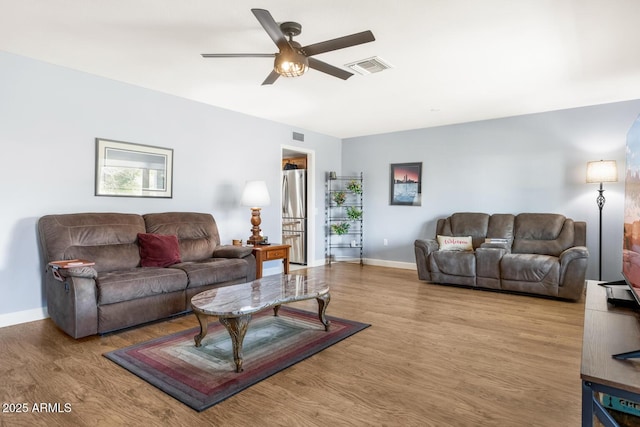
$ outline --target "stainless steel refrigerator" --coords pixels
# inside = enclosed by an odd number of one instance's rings
[[[306,240],[307,219],[306,202],[306,170],[302,169],[292,169],[282,171],[282,243],[291,245],[290,256],[290,263],[307,265]]]

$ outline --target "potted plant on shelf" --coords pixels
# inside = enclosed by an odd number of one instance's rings
[[[351,220],[360,220],[362,217],[362,210],[361,210],[356,207],[351,206],[347,208],[346,213],[347,217]]]
[[[346,188],[350,191],[356,194],[361,194],[362,192],[362,183],[356,180],[352,180],[347,184]]]
[[[335,203],[339,206],[341,206],[345,203],[346,199],[346,193],[343,191],[339,191],[333,194],[333,199]]]
[[[342,235],[347,233],[349,229],[350,225],[351,224],[344,222],[340,222],[342,223],[331,224],[330,228],[333,233],[337,235]]]

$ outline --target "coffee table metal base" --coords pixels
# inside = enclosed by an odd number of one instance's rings
[[[230,336],[232,344],[234,362],[238,373],[243,371],[243,355],[242,351],[244,338],[252,317],[250,313],[241,315],[227,316],[217,316],[220,323],[224,325]],[[200,325],[200,333],[194,336],[195,346],[200,348],[202,339],[207,335],[208,327],[208,319],[210,315],[200,312],[194,306],[194,312]],[[325,331],[329,331],[330,323],[326,318],[326,309],[330,301],[330,294],[327,293],[316,298],[318,305],[318,315],[320,322],[324,325]],[[273,306],[274,316],[277,316],[281,304]]]

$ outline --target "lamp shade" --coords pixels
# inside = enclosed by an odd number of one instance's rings
[[[587,163],[586,183],[618,182],[618,174],[616,160],[601,160],[599,161],[592,161]]]
[[[257,181],[247,181],[245,185],[241,199],[241,204],[244,206],[259,208],[258,207],[268,206],[270,203],[270,198],[265,181],[255,180]]]

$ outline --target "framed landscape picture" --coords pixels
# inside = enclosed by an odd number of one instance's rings
[[[96,161],[95,196],[151,197],[158,198],[172,198],[172,178],[173,150],[165,148],[130,143],[96,138]]]
[[[414,163],[402,163],[390,165],[390,205],[421,206],[421,190],[422,162]]]

